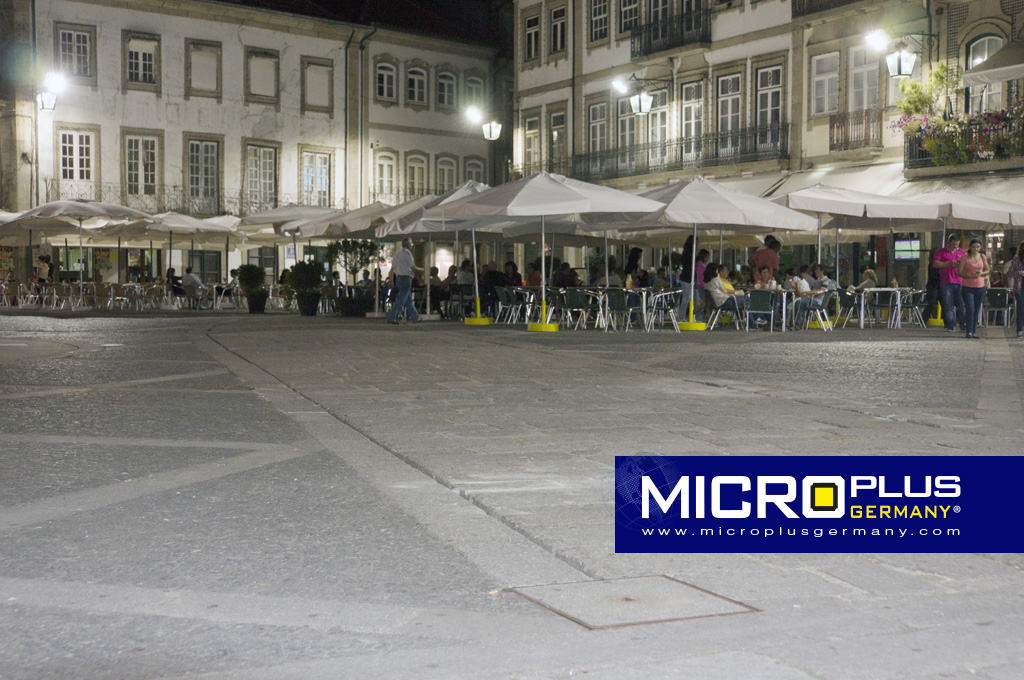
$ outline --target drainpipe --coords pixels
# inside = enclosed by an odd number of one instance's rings
[[[358,179],[360,190],[360,207],[362,204],[362,188],[364,184],[364,168],[365,154],[363,151],[363,137],[364,127],[363,114],[364,106],[363,102],[364,86],[364,53],[367,41],[377,32],[377,27],[371,23],[372,31],[361,39],[359,47],[360,51],[359,68],[359,113],[358,117],[359,127],[359,168]],[[399,86],[396,81],[396,88]]]
[[[33,138],[32,176],[30,180],[34,190],[34,198],[33,207],[40,205],[40,190],[39,157],[38,106],[33,95],[31,102],[33,113],[33,128],[32,132]],[[37,56],[36,13],[36,0],[31,0],[31,39],[33,71],[32,75],[33,79],[38,77]],[[30,252],[29,257],[29,267],[32,265]],[[33,93],[35,89],[35,83],[33,82]]]
[[[343,184],[343,197],[345,209],[348,209],[348,198],[349,168],[349,108],[348,104],[350,95],[349,76],[349,48],[355,32],[353,29],[344,47],[344,87],[346,106],[344,112],[344,158],[345,178]]]

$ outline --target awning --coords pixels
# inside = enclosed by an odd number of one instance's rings
[[[974,87],[1014,80],[1024,77],[1024,41],[1017,41],[1006,44],[983,62],[965,72],[962,77],[963,86]]]
[[[895,162],[879,162],[861,165],[815,168],[790,174],[789,178],[770,195],[773,197],[808,188],[818,184],[823,184],[834,187],[882,195],[895,195],[896,190],[904,183],[902,159]]]

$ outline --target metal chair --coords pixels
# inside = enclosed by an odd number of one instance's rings
[[[989,317],[993,314],[997,315],[1001,313],[1003,320],[1003,326],[1008,327],[1015,314],[1021,311],[1016,309],[1015,300],[1010,290],[1006,288],[990,288],[986,291],[983,306],[984,312],[982,316],[982,321],[986,328],[989,324]]]
[[[618,324],[617,320],[622,322],[625,326],[625,331],[629,331],[634,315],[642,316],[643,310],[638,302],[632,302],[624,289],[610,288],[607,293],[609,316],[609,322],[611,326],[617,329]]]
[[[750,319],[752,315],[768,316],[768,327],[770,332],[773,332],[777,296],[775,291],[767,290],[751,290],[749,297],[745,322],[746,322],[746,331],[749,332],[750,328]]]
[[[730,320],[735,326],[736,330],[740,330],[740,321],[743,314],[743,308],[741,300],[735,296],[731,296],[722,302],[724,304],[715,306],[706,328],[709,331],[713,330],[717,323],[726,315],[730,315]],[[734,301],[734,304],[729,304],[730,300]]]
[[[829,309],[836,294],[836,290],[831,290],[824,293],[822,299],[816,302],[813,297],[805,309],[804,323],[804,327],[809,328],[811,316],[813,314],[821,329],[825,332],[834,330],[829,317]]]
[[[677,291],[662,291],[651,296],[649,303],[646,331],[651,331],[656,321],[663,329],[667,314],[676,333],[680,332],[676,310],[681,304],[681,293]]]

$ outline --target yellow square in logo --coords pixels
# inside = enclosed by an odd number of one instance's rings
[[[831,485],[815,485],[813,488],[813,500],[812,507],[817,508],[835,508],[835,487]]]

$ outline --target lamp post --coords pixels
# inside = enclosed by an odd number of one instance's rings
[[[640,78],[633,74],[626,80],[617,79],[612,82],[613,87],[622,94],[626,94],[635,89],[634,93],[628,98],[633,115],[644,116],[650,114],[654,98],[647,90],[646,86],[651,83],[662,84],[671,82],[671,78]]]
[[[875,30],[865,36],[865,42],[874,50],[878,52],[888,51],[889,45],[893,43],[894,50],[886,53],[885,60],[888,74],[892,78],[906,78],[912,76],[918,56],[917,51],[908,50],[908,42],[915,42],[918,49],[922,51],[925,47],[925,41],[928,40],[928,48],[929,64],[931,60],[931,39],[938,38],[938,34],[926,33],[907,33],[894,41],[883,30]]]

